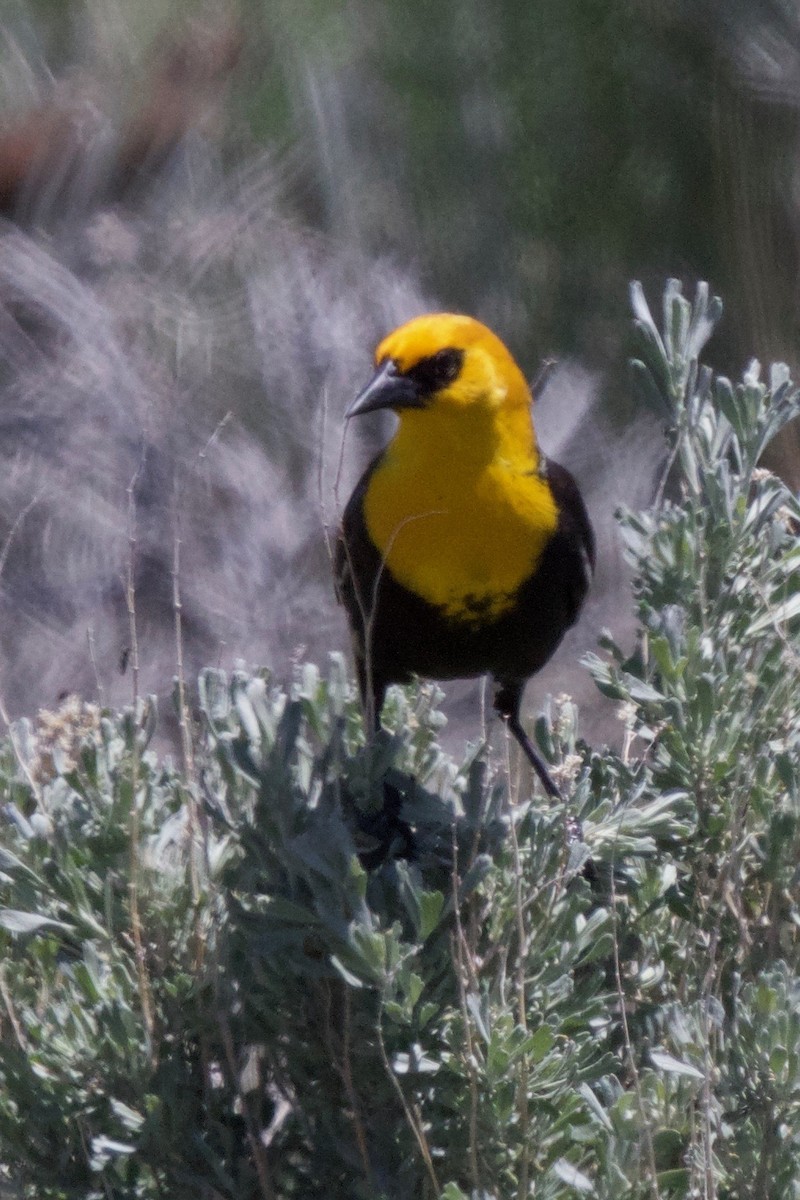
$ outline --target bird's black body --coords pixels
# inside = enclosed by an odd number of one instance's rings
[[[440,610],[396,581],[369,537],[364,518],[364,498],[371,476],[383,457],[379,454],[363,475],[346,508],[336,550],[336,574],[339,595],[347,611],[354,638],[356,662],[362,695],[377,722],[388,684],[408,682],[413,675],[436,679],[462,678],[490,674],[502,690],[520,695],[526,681],[548,661],[568,628],[575,622],[590,582],[595,556],[593,532],[580,494],[570,473],[557,463],[547,462],[547,479],[559,512],[558,530],[547,545],[533,575],[520,588],[513,606],[496,619],[484,619],[476,608],[474,620],[467,622],[446,616]],[[504,717],[512,714],[497,704]]]
[[[387,688],[417,675],[441,680],[491,674],[496,686],[494,703],[552,797],[561,794],[521,725],[519,713],[525,682],[548,661],[568,628],[574,624],[591,581],[595,557],[593,532],[579,491],[569,471],[545,459],[537,445],[532,421],[530,388],[515,361],[496,336],[474,319],[454,314],[433,314],[412,320],[389,335],[376,350],[376,375],[348,409],[347,417],[389,408],[397,413],[400,425],[389,447],[369,465],[346,506],[336,550],[337,591],[349,617],[363,703],[376,729]],[[395,556],[395,539],[406,523],[440,510],[443,523],[404,541],[404,553]],[[392,561],[399,561],[404,582],[392,575]]]

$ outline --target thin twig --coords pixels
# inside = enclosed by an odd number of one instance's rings
[[[233,1038],[228,1019],[222,1004],[218,1002],[217,1011],[217,1018],[221,1032],[229,1083],[236,1095],[245,1123],[248,1141],[255,1166],[260,1190],[263,1200],[277,1200],[277,1195],[273,1188],[267,1153],[251,1111],[248,1098],[240,1084]]]
[[[376,1029],[382,1063],[387,1076],[400,1101],[405,1117],[415,1139],[427,1171],[433,1190],[434,1196],[438,1197],[441,1193],[441,1188],[437,1178],[429,1146],[425,1136],[423,1124],[418,1115],[414,1113],[408,1103],[389,1061],[382,1032],[382,1016],[380,1013]]]
[[[324,490],[325,448],[327,437],[328,394],[327,387],[323,387],[322,393],[321,416],[321,423],[317,461],[317,499],[326,550],[330,563],[334,565],[334,553],[330,530],[330,523]],[[345,422],[340,445],[339,471],[341,471],[347,426]]]
[[[90,624],[87,629],[87,643],[89,656],[95,679],[99,704],[101,708],[105,708],[105,693],[98,669],[95,652],[94,629]]]
[[[202,463],[206,458],[209,450],[212,446],[219,438],[221,433],[232,418],[233,414],[229,409],[219,421],[205,445],[198,453],[198,458]]]
[[[527,1032],[527,1007],[525,974],[528,948],[528,939],[525,927],[522,887],[522,868],[516,827],[517,823],[512,813],[509,823],[515,882],[515,915],[518,946],[517,953],[516,985],[517,999],[517,1019],[522,1030]],[[522,1055],[518,1068],[517,1091],[517,1101],[520,1125],[521,1160],[518,1175],[519,1182],[517,1194],[520,1200],[527,1200],[529,1193],[530,1163],[530,1109],[528,1101],[527,1055]],[[509,736],[507,731],[505,740],[506,768],[510,782],[511,769]]]
[[[457,861],[456,827],[454,822],[452,833],[452,854],[451,891],[456,931],[455,937],[451,936],[451,956],[454,962],[466,1047],[466,1062],[469,1080],[470,1100],[469,1131],[469,1167],[473,1190],[477,1195],[482,1191],[477,1150],[479,1095],[476,1062],[476,1050],[473,1043],[465,980],[467,969],[465,962],[465,943],[460,913],[459,884]]]
[[[21,1050],[26,1054],[28,1049],[24,1031],[16,1014],[12,997],[9,991],[6,983],[4,970],[0,967],[0,993],[12,1028],[18,1045]]]
[[[175,530],[173,548],[173,568],[172,573],[174,626],[175,632],[178,711],[182,757],[186,782],[187,814],[190,885],[196,914],[195,931],[196,969],[201,967],[204,955],[204,940],[202,936],[199,911],[197,907],[201,892],[197,855],[202,845],[203,860],[207,862],[207,846],[202,839],[202,821],[198,809],[194,754],[185,676],[183,648],[182,607],[180,584],[180,556],[181,542],[176,503],[175,510]]]
[[[342,1058],[336,1065],[343,1083],[347,1097],[357,1145],[367,1185],[372,1193],[376,1191],[368,1150],[366,1134],[360,1112],[360,1106],[353,1079],[352,1073],[350,1047],[351,1007],[350,989],[343,984],[344,994],[342,1044]]]
[[[635,1061],[626,1010],[626,998],[622,977],[618,935],[617,899],[614,880],[615,858],[612,851],[610,879],[612,922],[612,939],[615,985],[619,1007],[625,1054],[632,1077],[636,1094],[645,1152],[647,1161],[646,1168],[653,1200],[660,1200],[655,1155],[651,1129],[646,1116],[639,1072]]]
[[[535,402],[538,395],[543,392],[553,372],[558,365],[558,358],[548,357],[541,362],[533,379],[530,385],[531,396]]]
[[[341,508],[340,491],[341,478],[343,473],[347,435],[349,424],[345,421],[343,424],[339,447],[339,454],[336,473],[334,481],[333,492],[334,502],[337,510]]]
[[[128,551],[125,593],[131,646],[132,698],[132,747],[130,833],[130,867],[129,892],[131,931],[133,939],[142,1014],[146,1030],[151,1063],[155,1063],[155,1020],[139,906],[139,810],[138,806],[139,750],[137,727],[139,704],[139,654],[136,609],[135,580],[135,566],[137,549],[135,488],[144,463],[144,451],[127,489]]]
[[[181,747],[184,771],[191,786],[195,779],[193,746],[191,733],[189,712],[187,703],[183,648],[183,631],[182,622],[183,610],[180,586],[180,553],[182,543],[180,533],[180,513],[178,495],[178,486],[176,482],[173,516],[174,525],[172,579],[172,597],[174,622],[179,724],[181,739]],[[190,825],[193,817],[190,805]]]
[[[488,741],[487,706],[487,691],[489,680],[489,676],[485,674],[480,678],[479,691],[479,710],[480,714],[479,718],[482,742],[486,745]]]
[[[27,515],[40,500],[42,493],[40,490],[18,514],[11,526],[2,547],[0,551],[0,577],[3,573],[12,544],[21,525]]]
[[[667,459],[657,488],[652,507],[655,511],[662,507],[663,499],[666,486],[668,479],[679,453],[679,444],[677,439]]]
[[[135,722],[139,698],[139,654],[135,596],[135,566],[137,551],[135,487],[144,464],[144,450],[141,459],[127,489],[128,553],[125,585],[126,605],[129,625],[131,678],[132,682],[132,702]]]
[[[701,989],[704,1042],[703,1102],[704,1200],[714,1200],[718,1194],[716,1177],[713,1167],[713,1132],[711,1123],[712,1103],[712,1080],[713,1064],[710,1049],[713,1025],[711,1017],[711,1006],[715,983],[719,980],[722,965],[716,961],[722,933],[722,924],[725,908],[724,898],[728,892],[733,875],[738,871],[741,848],[741,836],[749,803],[749,796],[741,781],[741,770],[738,770],[731,791],[743,797],[736,809],[730,831],[730,852],[724,856],[720,870],[709,893],[706,911],[714,914],[714,920],[709,932],[708,961]]]

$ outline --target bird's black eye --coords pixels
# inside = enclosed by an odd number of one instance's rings
[[[421,395],[431,394],[444,388],[458,377],[462,367],[464,355],[463,351],[455,348],[447,348],[421,360],[404,373],[418,386]]]

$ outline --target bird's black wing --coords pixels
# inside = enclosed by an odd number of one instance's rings
[[[351,633],[355,660],[363,702],[367,705],[367,691],[380,692],[373,697],[373,713],[379,712],[384,686],[381,680],[369,690],[367,684],[366,643],[371,611],[375,603],[375,585],[381,571],[381,558],[368,533],[364,513],[364,501],[371,477],[382,457],[382,452],[370,463],[357,484],[345,508],[334,551],[334,586],[338,600],[345,608]]]
[[[562,559],[562,583],[565,593],[567,623],[572,624],[576,620],[594,573],[596,562],[596,545],[593,531],[583,499],[574,478],[567,469],[555,462],[547,460],[547,480],[558,510],[558,525],[551,549]]]

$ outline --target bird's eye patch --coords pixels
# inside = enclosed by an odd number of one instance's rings
[[[406,376],[416,383],[422,395],[436,392],[454,381],[459,375],[463,362],[464,354],[462,350],[448,347],[431,356],[422,359],[405,372]]]

